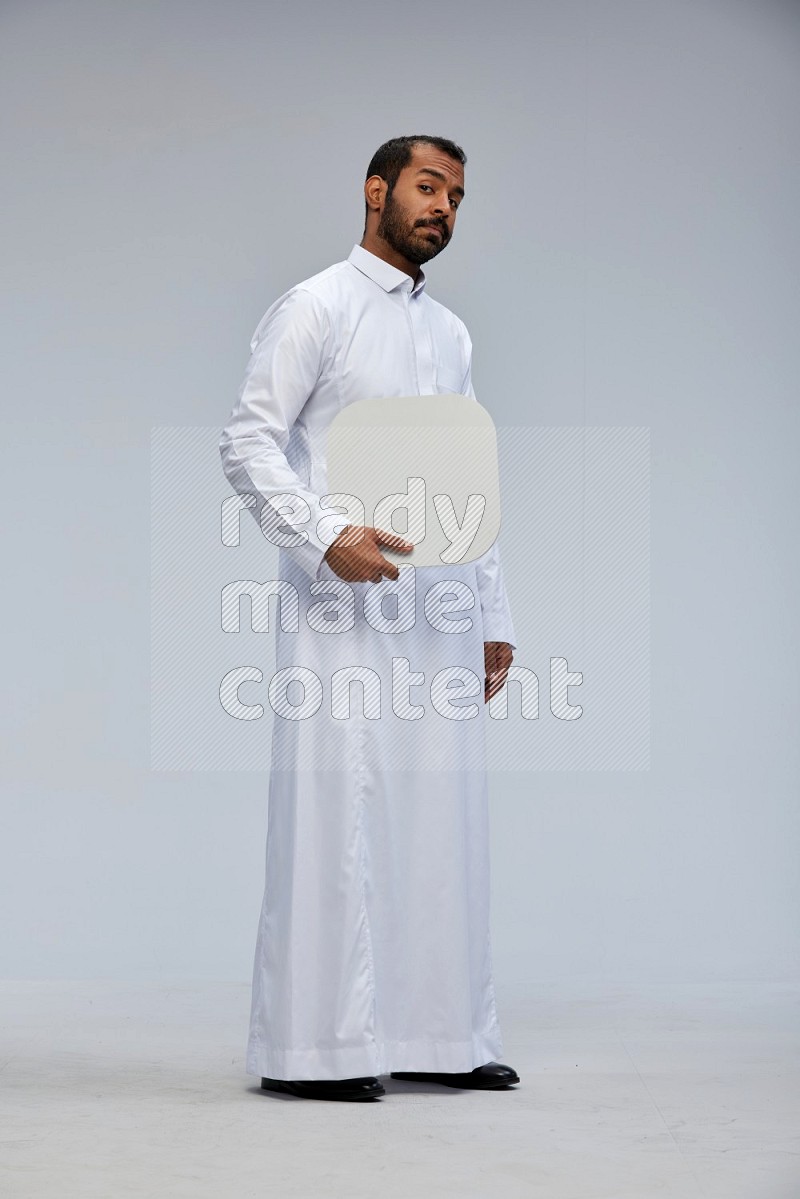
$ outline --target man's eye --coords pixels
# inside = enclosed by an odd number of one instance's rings
[[[451,200],[451,204],[457,209],[459,205],[459,202]],[[422,188],[427,188],[430,190],[434,190],[428,185],[418,185]]]

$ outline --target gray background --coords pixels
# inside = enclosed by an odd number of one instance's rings
[[[785,980],[797,974],[797,632],[798,6],[786,3],[643,2],[454,4],[396,4],[4,4],[0,17],[7,313],[3,325],[6,632],[2,837],[3,971],[10,978],[249,979],[262,884],[267,776],[256,772],[154,773],[149,766],[149,445],[152,426],[223,427],[245,367],[250,334],[269,303],[295,282],[346,256],[362,233],[365,166],[381,141],[401,133],[441,132],[466,148],[466,193],[451,246],[428,266],[431,293],[464,318],[475,342],[474,388],[498,425],[650,427],[652,454],[652,748],[650,772],[500,772],[492,778],[495,967],[501,992],[554,980]],[[524,546],[507,549],[516,611],[537,571]]]

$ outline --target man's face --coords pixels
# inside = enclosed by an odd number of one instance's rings
[[[421,265],[440,253],[452,237],[457,208],[463,198],[464,180],[463,166],[459,162],[433,146],[419,144],[413,148],[412,162],[401,171],[392,194],[387,194],[376,233],[410,262]]]

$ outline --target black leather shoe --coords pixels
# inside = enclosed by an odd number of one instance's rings
[[[385,1087],[374,1077],[365,1077],[335,1080],[283,1080],[261,1077],[261,1089],[286,1093],[302,1098],[353,1101],[376,1099],[385,1094]]]
[[[509,1066],[493,1061],[476,1068],[472,1072],[460,1073],[401,1072],[392,1072],[390,1077],[401,1080],[430,1082],[456,1088],[493,1089],[519,1083],[520,1079],[515,1070]]]

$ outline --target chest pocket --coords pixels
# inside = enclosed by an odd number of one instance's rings
[[[463,373],[453,369],[452,367],[443,367],[437,369],[437,387],[439,393],[447,393],[462,394],[462,387],[464,379]]]

